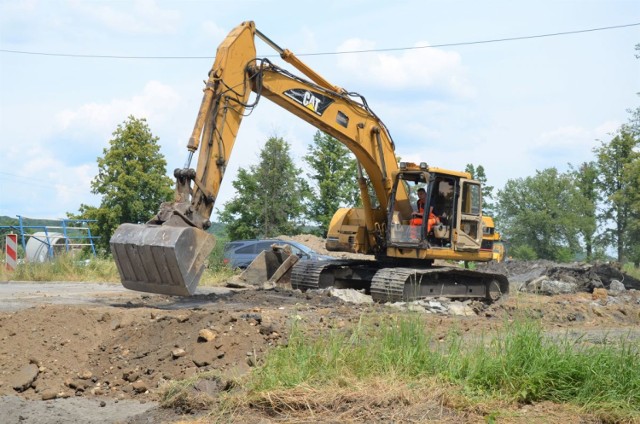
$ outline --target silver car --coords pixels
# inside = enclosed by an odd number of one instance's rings
[[[224,247],[223,260],[224,264],[232,268],[246,268],[262,251],[270,249],[273,244],[284,245],[290,246],[292,253],[305,260],[331,260],[336,259],[330,256],[321,254],[301,243],[294,241],[275,239],[255,239],[251,240],[240,240],[228,242]]]

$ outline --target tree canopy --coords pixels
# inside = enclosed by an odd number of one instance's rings
[[[357,181],[356,161],[350,151],[340,142],[330,135],[317,131],[314,136],[314,143],[308,147],[308,153],[304,158],[311,168],[312,172],[308,172],[307,176],[313,180],[314,184],[313,190],[314,194],[309,203],[308,218],[320,224],[323,233],[325,233],[334,214],[340,207],[348,207],[357,205],[360,197]]]
[[[635,206],[636,193],[640,188],[635,172],[640,156],[638,149],[640,145],[640,134],[636,133],[631,125],[623,125],[609,142],[603,142],[593,151],[596,155],[599,172],[598,179],[598,186],[606,203],[600,209],[599,220],[607,227],[602,236],[608,245],[616,246],[618,261],[623,262],[628,254],[632,254],[631,250],[638,241],[629,230],[637,226],[639,216]],[[613,226],[606,225],[612,222]]]
[[[494,187],[487,184],[487,178],[484,167],[481,164],[476,167],[472,164],[467,164],[465,168],[465,172],[471,173],[472,178],[480,182],[482,186],[482,206],[483,214],[489,215],[493,215],[495,207],[493,203],[494,197],[493,195]]]
[[[157,137],[153,136],[144,118],[138,119],[130,115],[113,133],[108,148],[103,149],[103,156],[98,158],[98,173],[91,183],[92,193],[103,196],[99,207],[81,204],[78,215],[68,214],[73,218],[95,219],[96,223],[92,224],[92,232],[100,237],[96,244],[107,252],[109,248],[109,241],[116,228],[122,223],[143,223],[150,219],[157,211],[161,203],[171,198],[173,181],[166,175],[166,161],[160,151]]]
[[[504,231],[512,243],[512,251],[525,246],[533,250],[538,258],[561,260],[571,260],[572,254],[580,250],[579,239],[581,216],[580,212],[584,207],[584,199],[569,174],[561,174],[554,168],[549,168],[542,171],[537,171],[535,176],[507,181],[504,188],[498,191],[497,212]]]
[[[268,139],[260,153],[260,163],[247,169],[240,168],[236,179],[231,183],[237,192],[231,201],[225,203],[219,219],[227,225],[226,230],[230,239],[246,239],[278,236],[284,234],[291,235],[298,234],[302,231],[305,220],[306,202],[310,196],[309,184],[301,177],[303,171],[296,167],[290,155],[290,146],[282,137],[273,136]]]

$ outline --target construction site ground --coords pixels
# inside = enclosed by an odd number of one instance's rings
[[[286,342],[293,321],[303,323],[312,333],[321,334],[328,329],[347,328],[358,321],[363,314],[393,314],[408,308],[424,315],[426,325],[438,340],[444,340],[454,327],[470,337],[478,336],[524,314],[539,320],[548,334],[578,337],[595,344],[621,336],[640,339],[640,295],[631,278],[626,280],[628,287],[587,288],[593,281],[593,274],[572,271],[566,282],[577,283],[575,291],[562,286],[557,294],[542,294],[540,282],[554,264],[543,262],[513,262],[498,265],[515,279],[511,294],[492,304],[477,302],[450,302],[444,299],[407,305],[359,303],[339,294],[322,291],[304,293],[280,288],[253,288],[203,287],[194,297],[182,298],[126,291],[119,284],[0,282],[0,422],[33,424],[52,423],[146,423],[207,422],[208,411],[179,408],[163,408],[159,405],[160,395],[167,382],[189,378],[204,371],[216,370],[222,378],[205,381],[196,389],[212,399],[252,370],[271,349]],[[342,411],[340,416],[284,415],[249,409],[239,411],[229,420],[235,422],[426,422],[486,422],[482,408],[458,409],[440,404],[412,403],[410,399],[384,405],[370,405],[367,396],[354,396],[336,410]],[[600,422],[595,418],[569,406],[547,403],[504,406],[512,412],[500,422]],[[538,279],[535,293],[519,291],[527,282]],[[322,251],[314,237],[306,237],[307,245]],[[562,281],[555,270],[551,280]],[[352,416],[343,411],[360,411]]]

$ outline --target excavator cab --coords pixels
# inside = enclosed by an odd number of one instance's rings
[[[482,198],[480,183],[471,179],[469,173],[446,170],[429,166],[423,162],[419,165],[400,162],[390,197],[387,221],[387,256],[397,258],[410,256],[428,261],[435,259],[471,261],[487,261],[492,259],[482,248],[483,234],[486,219],[482,216],[481,206]],[[426,193],[423,206],[419,208],[417,193],[423,189]]]
[[[454,176],[430,171],[426,164],[417,165],[401,163],[399,172],[396,177],[390,203],[388,220],[389,224],[388,244],[402,246],[413,246],[421,248],[438,247],[451,247],[451,238],[456,216],[456,204],[455,200],[457,180]],[[406,195],[399,199],[396,195],[400,186]],[[424,191],[427,195],[423,200],[419,200],[419,191]]]

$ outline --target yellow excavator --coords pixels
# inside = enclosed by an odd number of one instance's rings
[[[291,283],[294,288],[309,289],[332,286],[364,289],[377,301],[396,301],[438,296],[495,300],[509,291],[506,276],[458,268],[457,262],[491,261],[492,252],[481,249],[483,236],[482,195],[481,185],[467,173],[441,169],[424,162],[416,163],[397,162],[394,143],[386,126],[368,105],[364,97],[332,84],[307,66],[289,50],[283,49],[256,29],[254,22],[247,21],[234,28],[219,46],[204,89],[204,94],[191,137],[187,145],[188,157],[184,168],[173,171],[176,179],[175,201],[161,204],[159,213],[146,224],[121,224],[111,238],[110,245],[124,286],[129,289],[168,295],[190,295],[194,293],[215,240],[206,230],[243,117],[264,97],[343,143],[354,155],[357,161],[362,207],[339,209],[330,223],[326,244],[328,250],[368,254],[372,260],[298,261],[291,271]],[[255,36],[280,53],[280,57],[304,76],[297,75],[276,65],[269,59],[256,57]],[[418,188],[426,192],[425,203],[419,210],[416,203]],[[194,153],[199,150],[196,169],[190,168]],[[440,260],[444,266],[434,266],[434,260]],[[251,92],[256,97],[250,102]]]
[[[483,226],[483,240],[481,248],[483,250],[492,252],[492,261],[497,262],[503,262],[506,254],[505,247],[500,234],[495,228],[495,225],[492,217],[484,215],[483,218],[484,225]]]

